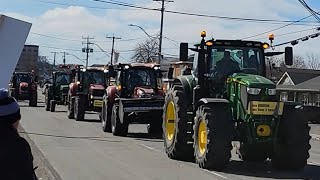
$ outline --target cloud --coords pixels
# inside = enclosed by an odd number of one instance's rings
[[[72,6],[69,7],[49,9],[39,16],[31,17],[26,14],[21,14],[13,12],[4,13],[33,23],[32,32],[79,41],[66,41],[43,37],[33,34],[29,34],[28,43],[34,43],[62,48],[70,48],[79,50],[83,47],[82,42],[82,36],[95,36],[94,41],[98,43],[103,49],[109,52],[111,51],[111,44],[110,40],[106,39],[106,35],[114,35],[122,38],[122,40],[117,40],[115,44],[115,48],[120,51],[127,51],[120,54],[125,59],[129,59],[131,55],[129,50],[133,49],[139,41],[124,41],[128,39],[143,38],[148,38],[139,28],[133,27],[129,27],[128,24],[137,24],[144,28],[151,35],[158,33],[160,25],[160,12],[155,11],[137,10],[116,10],[109,9],[97,12],[93,9],[88,9],[84,7]],[[199,1],[189,0],[177,0],[172,3],[166,3],[167,10],[178,11],[224,16],[264,19],[291,20],[295,20],[307,16],[307,11],[297,2],[292,2],[292,0],[243,0],[239,1],[229,0],[220,1],[204,0]],[[282,24],[247,23],[236,21],[232,21],[221,19],[188,16],[169,13],[165,13],[164,26],[164,36],[179,42],[188,42],[192,43],[200,41],[199,32],[206,29],[209,38],[213,37],[217,39],[239,39],[266,31],[284,25]],[[299,33],[288,36],[277,36],[279,34],[310,28],[310,26],[295,26],[284,28],[278,31],[274,31],[277,43],[289,40],[312,33],[312,31]],[[90,55],[90,63],[105,63],[109,58],[96,47],[94,47],[94,53]],[[316,39],[299,44],[295,49],[298,53],[314,50],[318,41]],[[178,45],[167,39],[163,39],[163,52],[169,54],[178,54]],[[143,6],[155,8],[160,8],[159,4],[151,1],[137,0],[136,4]],[[50,52],[55,50],[40,46],[41,55],[52,56]],[[263,41],[267,41],[267,33],[253,38]],[[70,51],[81,58],[85,57],[85,54],[77,51]],[[93,3],[94,6],[103,5],[100,3]],[[74,58],[70,57],[70,61],[77,62]]]

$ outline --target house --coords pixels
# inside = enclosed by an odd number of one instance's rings
[[[318,70],[302,69],[287,69],[287,70],[282,76],[278,82],[277,85],[277,91],[281,100],[284,101],[291,101],[303,103],[304,105],[319,106],[320,106],[320,71]]]

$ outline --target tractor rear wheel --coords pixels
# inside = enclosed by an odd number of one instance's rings
[[[51,100],[50,103],[50,110],[51,112],[55,112],[56,105],[56,101],[55,100]]]
[[[37,95],[37,91],[36,90],[32,90],[31,94],[30,92],[31,96],[29,98],[29,106],[33,107],[37,107],[37,97],[38,99]]]
[[[169,158],[173,159],[190,161],[194,161],[194,156],[192,144],[193,143],[192,138],[192,131],[193,121],[187,118],[187,103],[185,94],[182,86],[176,84],[173,88],[169,89],[166,95],[165,100],[163,112],[163,134],[165,150]]]
[[[196,161],[200,168],[215,170],[221,170],[225,168],[229,162],[231,157],[232,144],[233,128],[232,116],[231,111],[227,104],[213,104],[211,105],[204,105],[200,106],[196,112],[195,122],[194,129],[194,148]]]
[[[272,165],[275,169],[286,170],[300,170],[307,165],[307,160],[310,156],[309,151],[311,147],[310,142],[311,136],[309,135],[310,129],[308,125],[308,120],[305,115],[302,106],[290,105],[285,105],[283,115],[281,118],[278,132],[278,136],[279,140],[275,146],[272,158]]]
[[[70,96],[67,98],[69,98],[67,110],[67,114],[69,119],[74,119],[74,105],[75,99]]]
[[[80,121],[84,120],[85,114],[85,107],[84,109],[85,104],[85,100],[84,96],[79,96],[75,98],[74,107],[74,116],[76,121]]]
[[[127,136],[128,132],[129,123],[128,122],[127,123],[124,116],[126,115],[119,116],[119,105],[115,104],[114,103],[112,110],[111,120],[112,130],[112,134],[115,136]],[[122,116],[124,119],[122,121],[123,122],[122,124],[120,119]]]
[[[111,132],[112,128],[111,130],[111,121],[112,107],[107,105],[107,103],[103,102],[103,105],[100,117],[101,117],[102,127],[103,131],[106,132]]]

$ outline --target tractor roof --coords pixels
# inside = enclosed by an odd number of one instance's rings
[[[120,64],[116,65],[119,66],[123,67],[127,65],[128,65],[133,68],[153,68],[157,66],[161,66],[159,64],[155,63],[129,63],[127,64]]]
[[[212,39],[207,41],[206,42],[206,43],[211,42],[213,46],[228,46],[245,47],[255,47],[259,48],[260,47],[262,48],[265,43],[257,41],[251,41],[235,40],[218,39],[216,40]],[[197,47],[200,46],[200,43],[194,45]]]

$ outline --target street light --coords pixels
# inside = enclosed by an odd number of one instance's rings
[[[158,37],[154,37],[148,34],[145,30],[145,29],[138,25],[130,24],[129,25],[129,26],[136,27],[138,27],[140,29],[152,40],[156,39]],[[158,62],[160,65],[161,57],[161,45],[162,37],[160,34],[159,40],[159,44],[156,42],[157,45],[159,45],[158,56]]]
[[[66,55],[70,55],[76,58],[83,63],[86,63],[85,60],[81,59],[75,55],[70,53],[66,53]]]

